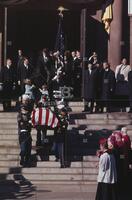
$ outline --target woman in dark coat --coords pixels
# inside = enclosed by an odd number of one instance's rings
[[[96,99],[97,92],[98,82],[98,68],[94,66],[90,63],[89,63],[87,68],[85,69],[84,74],[84,85],[82,93],[82,96],[85,102],[84,112],[86,111],[87,113],[87,111],[91,113],[93,112],[94,103]],[[90,108],[88,105],[90,102]]]

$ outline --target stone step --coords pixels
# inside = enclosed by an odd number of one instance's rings
[[[7,136],[8,137],[12,136],[12,134],[14,138],[16,134],[16,137],[18,137],[18,129],[14,130],[12,129],[10,130],[0,130],[0,137],[3,138]],[[36,128],[35,130],[34,127],[31,131],[31,135],[34,136],[38,135],[37,134]],[[54,135],[54,130],[47,130],[47,136]]]
[[[0,118],[0,124],[4,124],[5,125],[10,124],[14,124],[12,125],[17,124],[17,119],[15,118]]]
[[[0,118],[3,118],[7,119],[5,118],[9,119],[7,118],[13,119],[17,119],[17,117],[18,113],[16,112],[0,112]]]
[[[99,160],[100,159],[96,156],[83,156],[83,161],[93,161],[91,162],[95,161],[98,162]]]
[[[9,134],[11,135],[8,134],[6,135],[0,135],[0,145],[2,145],[2,142],[7,141],[16,142],[17,141],[18,143],[18,135],[13,134],[15,135],[13,135]],[[32,140],[35,141],[36,141],[36,134],[32,134]]]
[[[89,119],[101,119],[116,120],[128,120],[128,119],[132,120],[132,114],[127,113],[123,113],[117,112],[119,113],[110,113],[106,114],[108,113],[98,114],[86,114],[86,118]]]
[[[89,161],[91,162],[87,161],[84,161],[86,162],[71,162],[71,168],[83,168],[81,167],[86,168],[92,168],[97,166],[98,162],[94,161]],[[56,168],[60,167],[60,163],[58,162],[54,162],[50,161],[46,162],[42,162],[38,161],[37,164],[37,168]]]
[[[11,129],[15,130],[19,129],[18,128],[17,122],[16,124],[8,124],[8,127],[7,124],[3,123],[5,124],[1,124],[0,122],[0,129],[3,130],[13,130]]]
[[[18,132],[16,129],[15,131],[9,130],[6,132],[5,130],[1,131],[3,130],[0,130],[0,140],[18,140]],[[36,130],[33,129],[31,132],[32,139],[35,140],[36,140],[36,134],[37,136]],[[77,130],[78,132],[78,134],[83,135],[84,135],[87,130],[90,130],[86,128],[87,129],[81,130]],[[51,136],[54,135],[54,131],[50,130],[48,131],[47,132],[47,136]],[[128,135],[129,135],[131,139],[132,135],[132,129],[129,129],[128,131]],[[73,127],[73,129],[73,134],[75,131]],[[76,128],[78,127],[76,124]]]
[[[7,168],[14,167],[19,167],[19,160],[15,161],[0,161],[0,167],[9,167]]]
[[[82,101],[75,102],[73,101],[68,103],[69,107],[79,107],[84,106],[84,102]]]
[[[10,170],[9,171],[9,167],[1,167],[0,165],[0,174],[8,174]],[[1,177],[0,179],[1,181]]]
[[[0,162],[3,161],[15,161],[19,159],[19,154],[1,154],[1,151],[0,153]]]
[[[107,120],[97,119],[99,120],[91,119],[81,119],[83,120],[79,119],[81,120],[75,120],[75,124],[80,125],[86,125],[84,124],[91,125],[91,124],[98,125],[122,125],[122,124],[126,125],[130,125],[132,122],[132,120],[125,119],[121,120],[117,119],[116,120],[112,119],[109,120],[105,119]]]
[[[0,140],[0,147],[3,148],[1,147],[5,148],[7,147],[14,148],[19,148],[19,141],[17,138],[16,140],[12,139],[14,140],[10,139],[8,140]],[[35,137],[33,141],[32,139],[32,146],[35,147],[36,145],[36,140]]]
[[[14,135],[12,134],[18,135],[18,129],[0,129],[0,135],[7,135],[5,134],[9,135],[7,134],[12,135]]]
[[[98,164],[98,161],[85,161],[83,162],[71,162],[71,164],[70,169],[74,168],[78,169],[79,168],[88,168],[92,170],[94,167],[95,169]],[[34,169],[40,168],[38,169],[41,169],[46,168],[47,170],[50,169],[55,169],[60,167],[60,162],[50,161],[38,161],[37,164],[37,168]],[[19,154],[16,158],[17,159],[12,160],[14,159],[10,160],[6,160],[6,156],[4,160],[0,160],[0,167],[11,167],[15,166],[13,167],[19,166]],[[10,155],[8,158],[11,157]],[[32,169],[32,168],[33,167],[29,168]],[[13,157],[15,158],[15,156]]]
[[[99,119],[101,118],[95,119],[89,118],[87,119],[78,119],[70,120],[69,126],[70,125],[78,124],[77,125],[93,124],[93,120],[94,120],[94,124],[105,124],[120,125],[125,124],[123,125],[128,125],[132,123],[132,119],[107,119],[109,118]],[[17,121],[13,120],[7,120],[7,121],[6,123],[3,119],[2,122],[0,119],[0,129],[7,130],[8,128],[11,129],[16,129],[14,130],[18,129],[18,126]]]
[[[15,147],[19,146],[19,141],[17,140],[0,140],[0,147],[3,147],[1,146],[5,147],[12,146],[10,147]]]
[[[88,187],[92,185],[96,186],[94,187],[97,188],[97,180],[91,181],[83,181],[85,180],[77,181],[65,181],[67,180],[62,181],[58,181],[54,180],[56,181],[51,180],[53,181],[48,181],[44,180],[43,182],[43,180],[37,181],[33,180],[32,183],[32,184],[37,185],[50,185],[50,186],[54,185],[52,186],[57,185],[70,185],[68,186],[78,185],[82,186],[86,185]]]
[[[16,147],[8,146],[4,147],[2,145],[0,148],[0,152],[1,156],[3,154],[11,155],[15,155],[20,153],[19,147],[18,146]]]
[[[86,169],[80,168],[61,168],[57,167],[59,168],[29,168],[31,169],[27,168],[23,168],[22,170],[22,174],[39,174],[37,175],[42,174],[61,174],[59,175],[68,174],[81,174],[79,175],[86,174],[96,174],[98,173],[98,169],[96,168],[84,168]]]
[[[84,176],[89,174],[93,175],[97,175],[98,171],[98,169],[97,168],[93,169],[92,168],[88,168],[82,169],[84,168],[77,168],[79,169],[75,168],[16,168],[0,167],[0,174],[19,174],[20,170],[22,172],[20,173],[24,176],[33,174],[34,175],[58,175],[56,174],[63,175],[80,175]]]
[[[76,129],[77,130],[100,130],[104,129],[113,130],[117,130],[119,128],[118,125],[114,125],[110,124],[103,125],[99,124],[100,125],[96,125],[93,123],[89,125],[85,124],[81,125],[77,124],[79,125],[76,124],[73,124],[68,126],[68,130],[72,131],[72,130]],[[127,125],[126,126],[129,131],[132,130],[132,125]],[[124,123],[121,125],[125,125]]]
[[[97,177],[97,174],[90,174],[86,175],[82,174],[21,174],[17,174],[18,180],[21,180],[26,179],[32,181],[30,182],[37,181],[44,181],[42,182],[49,181],[72,181],[70,182],[75,181],[96,181]],[[7,177],[8,180],[14,180],[14,174],[8,174]]]
[[[87,119],[85,118],[90,119],[98,119],[96,120],[101,119],[132,119],[132,114],[130,113],[131,114],[127,113],[116,112],[110,113],[105,113],[95,114],[97,113],[89,114],[80,112],[76,113],[72,112],[70,114],[70,118],[73,119]]]
[[[117,126],[115,125],[102,125],[98,124],[100,125],[96,125],[93,123],[89,125],[85,124],[81,125],[78,124],[77,126],[77,124],[69,126],[68,129],[69,130],[73,130],[75,128],[79,130],[103,130],[101,129],[115,130],[117,129]]]

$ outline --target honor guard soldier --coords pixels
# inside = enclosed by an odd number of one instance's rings
[[[24,107],[21,107],[20,112],[19,112],[17,120],[18,120],[18,132],[19,136],[20,152],[21,159],[20,161],[20,165],[25,166],[30,166],[31,154],[32,141],[31,134],[31,125],[32,127],[30,120],[31,120],[30,116],[30,112],[28,111],[26,107],[22,106]]]
[[[65,108],[62,108],[60,111],[59,115],[58,116],[59,122],[59,126],[60,127],[56,128],[55,133],[55,137],[54,150],[56,158],[56,161],[60,160],[60,164],[61,166],[59,167],[63,168],[67,167],[67,136],[68,120],[68,116],[67,112]]]

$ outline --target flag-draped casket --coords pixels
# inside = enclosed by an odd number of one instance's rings
[[[56,113],[53,113],[50,109],[46,108],[37,108],[33,110],[31,118],[33,126],[37,126],[38,125],[43,126],[47,126],[51,128],[55,128],[58,127],[59,123],[59,121],[55,114]]]

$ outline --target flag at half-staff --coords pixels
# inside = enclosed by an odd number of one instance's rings
[[[102,22],[104,23],[106,32],[109,34],[110,34],[110,26],[113,19],[113,9],[112,8],[114,0],[105,0],[105,1],[102,8]]]
[[[64,31],[63,22],[64,18],[63,20],[63,15],[62,11],[65,10],[63,7],[61,7],[57,10],[61,11],[59,13],[59,22],[57,34],[56,39],[55,47],[55,51],[59,51],[61,56],[63,57],[64,55],[65,46],[64,41]]]

